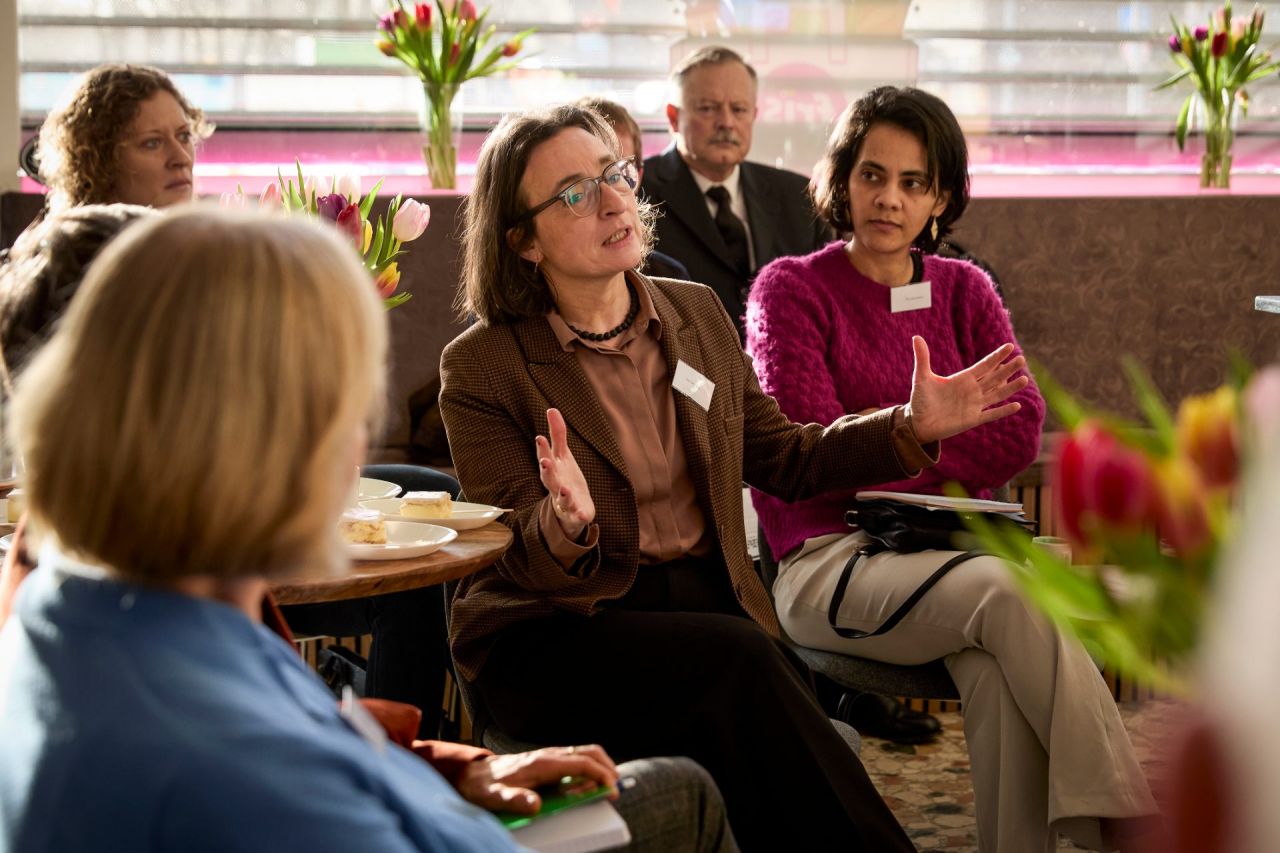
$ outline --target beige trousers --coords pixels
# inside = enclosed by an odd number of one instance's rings
[[[960,693],[974,786],[980,850],[984,853],[1031,853],[1055,849],[1059,832],[1092,849],[1102,849],[1098,818],[1147,816],[1158,811],[1112,698],[1094,662],[1079,643],[1060,634],[1021,595],[1008,567],[996,557],[978,557],[961,564],[941,579],[891,631],[870,639],[843,639],[830,628],[828,610],[835,584],[850,555],[867,540],[863,532],[815,537],[781,562],[774,593],[781,625],[799,644],[899,664],[920,664],[942,657]],[[955,552],[928,551],[912,554],[885,552],[859,561],[838,612],[838,625],[870,631],[884,621],[912,591]]]

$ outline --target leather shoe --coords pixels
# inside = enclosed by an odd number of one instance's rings
[[[903,744],[922,744],[934,740],[941,731],[941,722],[932,715],[910,709],[894,698],[866,692],[848,692],[839,698],[835,718],[850,724],[861,734],[884,739]]]

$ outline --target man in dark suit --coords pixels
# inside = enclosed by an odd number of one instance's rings
[[[777,257],[807,254],[822,247],[836,236],[815,214],[808,192],[808,181],[803,175],[747,161],[757,108],[758,74],[739,54],[725,47],[707,46],[688,56],[671,73],[673,103],[667,103],[666,114],[675,140],[662,153],[644,160],[641,192],[662,211],[656,227],[657,248],[685,265],[692,280],[713,288],[743,336],[743,320],[750,283],[759,269]],[[821,698],[830,713],[865,733],[905,743],[918,743],[933,739],[942,728],[936,718],[908,709],[895,699],[868,693],[845,693],[833,685],[820,683]]]
[[[816,216],[807,193],[807,179],[799,174],[747,161],[757,109],[757,72],[736,53],[724,47],[706,47],[689,56],[671,74],[674,102],[665,108],[675,140],[665,151],[645,160],[641,192],[663,212],[657,226],[657,248],[686,265],[693,281],[709,285],[718,295],[741,332],[747,292],[757,270],[777,257],[811,253],[834,237]]]

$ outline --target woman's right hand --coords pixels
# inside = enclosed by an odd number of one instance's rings
[[[567,427],[562,415],[556,408],[547,409],[549,438],[539,435],[535,440],[541,481],[551,498],[553,510],[566,535],[572,540],[577,540],[595,517],[595,507],[584,477],[567,444]]]

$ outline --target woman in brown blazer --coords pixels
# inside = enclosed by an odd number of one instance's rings
[[[812,695],[810,673],[779,642],[776,617],[744,547],[742,482],[792,501],[828,489],[909,477],[937,460],[939,440],[1017,409],[1002,401],[1027,383],[1007,345],[951,378],[932,374],[924,341],[916,340],[916,383],[909,404],[824,426],[791,424],[761,389],[732,322],[711,290],[699,285],[637,275],[651,241],[653,211],[635,199],[636,163],[620,158],[613,131],[591,111],[562,106],[549,112],[507,116],[490,136],[480,153],[475,186],[466,209],[462,309],[480,319],[443,353],[441,406],[458,475],[469,499],[506,507],[515,542],[500,562],[462,582],[452,602],[451,643],[460,674],[475,683],[494,722],[516,737],[539,742],[597,740],[617,757],[686,753],[711,771],[725,796],[734,832],[744,849],[908,850],[911,844]]]

